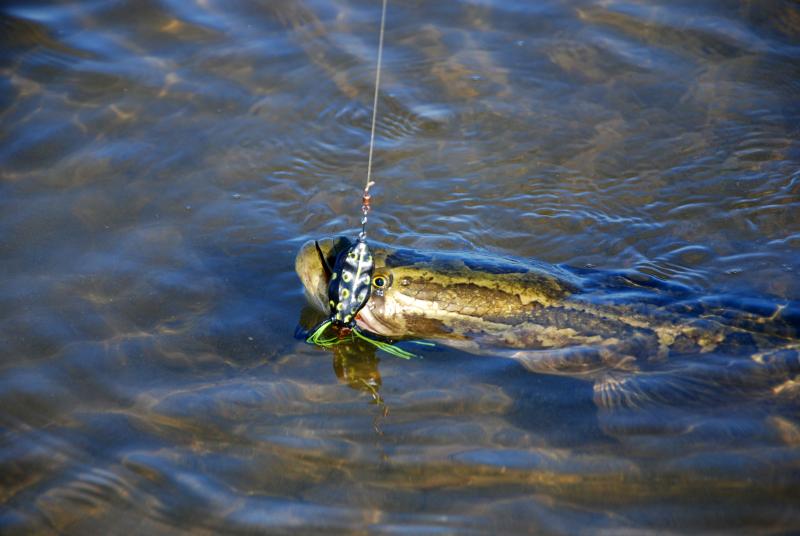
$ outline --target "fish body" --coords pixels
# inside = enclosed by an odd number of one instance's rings
[[[530,369],[540,372],[592,375],[609,369],[634,370],[677,354],[704,354],[720,350],[754,355],[768,348],[796,348],[800,309],[794,304],[750,300],[734,315],[723,300],[701,300],[687,287],[665,283],[639,274],[583,270],[535,262],[481,255],[418,251],[373,244],[372,294],[354,319],[359,329],[391,339],[423,338],[475,353],[499,354],[517,359]],[[329,280],[324,266],[353,245],[348,239],[341,237],[307,242],[296,258],[296,269],[312,303],[325,312]]]

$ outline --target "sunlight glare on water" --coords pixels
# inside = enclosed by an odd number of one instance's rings
[[[306,303],[293,260],[303,242],[334,234],[354,235],[366,167],[380,2],[362,0],[10,1],[0,8],[0,404],[0,534],[480,533],[800,532],[800,367],[796,352],[770,360],[755,352],[721,350],[680,360],[644,360],[650,375],[607,378],[631,397],[622,406],[604,405],[590,381],[575,376],[532,373],[513,360],[440,348],[408,362],[350,347],[327,353],[294,337]],[[800,297],[800,7],[791,0],[679,1],[592,0],[419,2],[390,0],[377,130],[370,237],[396,246],[495,255],[647,276],[690,289],[703,304],[791,312]]]

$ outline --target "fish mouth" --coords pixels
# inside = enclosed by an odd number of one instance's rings
[[[385,335],[387,330],[385,328],[372,313],[368,304],[363,308],[362,308],[356,316],[357,325],[361,328],[369,332],[379,335]]]

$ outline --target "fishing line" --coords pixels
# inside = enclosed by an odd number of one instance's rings
[[[379,92],[382,61],[382,57],[385,29],[385,23],[387,7],[387,0],[382,0],[382,7],[377,62],[373,103],[373,109],[368,158],[366,182],[362,197],[362,229],[358,239],[364,240],[366,237],[366,227],[370,205],[370,197],[369,188],[376,183],[371,178],[375,135]]]

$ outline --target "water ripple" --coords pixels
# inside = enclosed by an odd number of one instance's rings
[[[0,53],[0,407],[0,531],[12,533],[416,533],[530,533],[797,532],[800,381],[796,346],[800,295],[798,129],[800,11],[794,2],[531,2],[390,3],[379,105],[370,237],[392,244],[562,264],[586,276],[592,305],[638,304],[643,315],[662,313],[696,330],[729,324],[735,333],[710,352],[681,351],[638,358],[571,349],[536,354],[554,374],[532,373],[516,360],[437,347],[410,362],[350,349],[327,352],[294,339],[304,296],[292,268],[296,251],[305,240],[356,232],[369,137],[379,2],[113,1],[71,3],[11,2],[0,17],[6,45]]]

